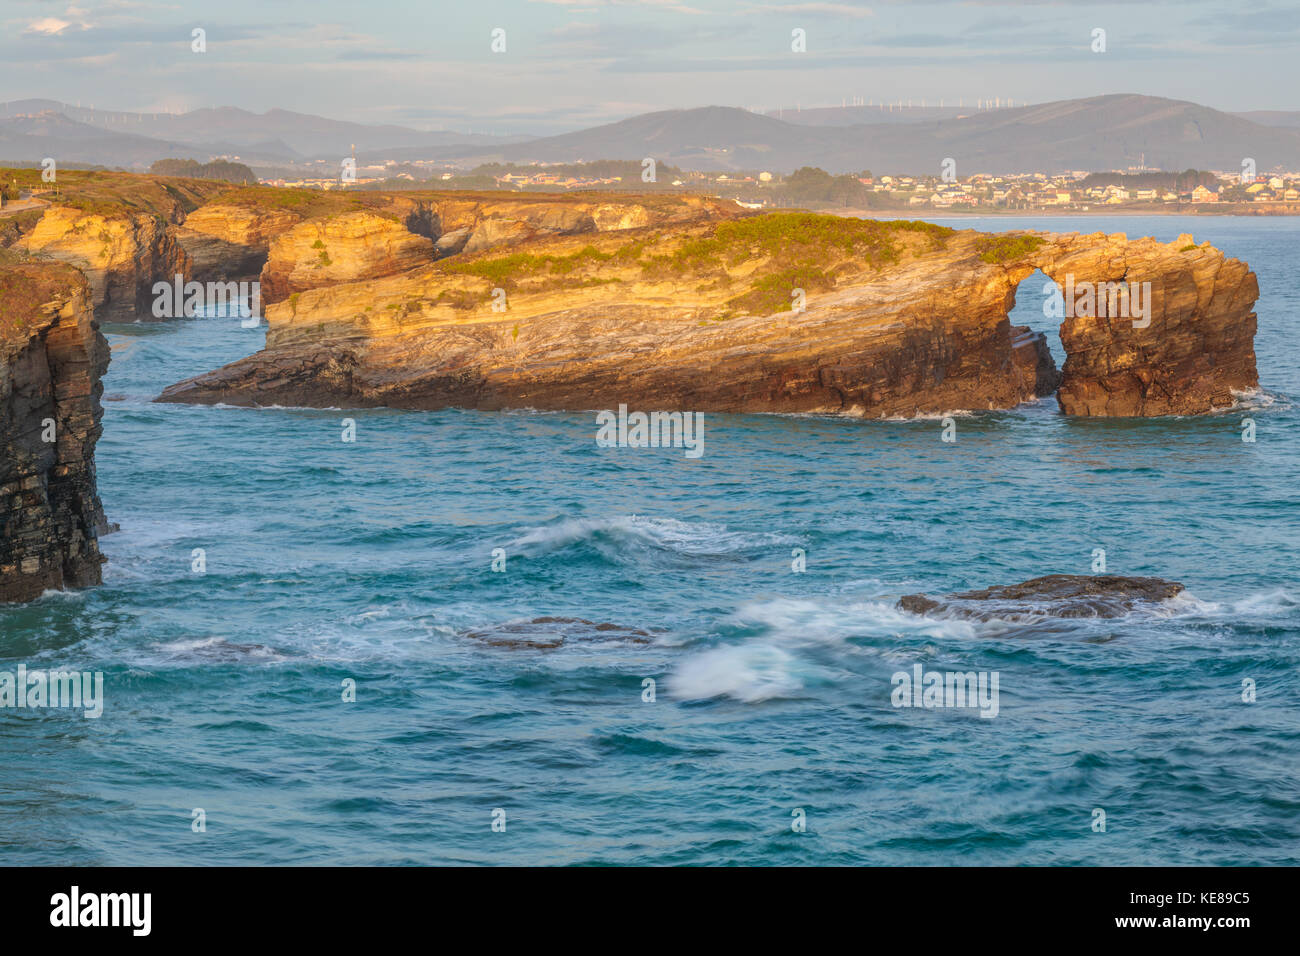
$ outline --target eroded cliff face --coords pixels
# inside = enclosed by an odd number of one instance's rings
[[[1146,415],[1206,411],[1232,402],[1231,391],[1256,386],[1253,350],[1255,279],[1246,266],[1207,246],[1096,236],[1037,234],[998,237],[927,226],[788,214],[522,241],[508,249],[463,254],[390,277],[308,290],[269,310],[266,351],[166,389],[162,401],[285,405],[582,409],[617,407],[740,412],[830,412],[885,418],[1009,406],[1060,389],[1062,409],[1069,414]],[[1110,312],[1065,317],[1061,333],[1069,355],[1064,373],[1058,373],[1042,336],[1008,322],[1018,283],[1037,268],[1070,288],[1116,281],[1150,283],[1146,322]]]
[[[508,193],[492,195],[454,193],[431,199],[392,195],[381,207],[307,219],[274,235],[261,277],[262,302],[277,303],[294,294],[338,284],[397,275],[437,259],[558,236],[608,232],[642,227],[730,219],[741,215],[742,209],[732,202],[693,196],[678,196],[592,200],[559,195],[520,196]],[[191,216],[186,225],[206,212],[207,206]]]
[[[157,215],[114,210],[108,214],[84,212],[69,206],[50,206],[31,232],[15,246],[30,254],[51,258],[75,266],[88,280],[95,317],[100,321],[123,322],[152,318],[153,284],[160,280],[170,282],[177,273],[189,277],[191,266],[189,256],[176,238],[168,221]]]
[[[94,448],[101,432],[101,378],[109,363],[109,349],[93,315],[91,287],[80,273],[67,265],[0,263],[0,601],[29,601],[48,589],[100,584],[102,557],[96,540],[105,520],[96,487]]]
[[[258,278],[267,260],[273,240],[292,229],[301,222],[301,217],[283,209],[260,209],[217,201],[203,206],[186,216],[183,224],[174,229],[174,235],[188,254],[192,265],[191,278],[200,281],[250,281]]]
[[[278,302],[301,290],[397,274],[434,260],[433,239],[410,232],[402,222],[368,212],[353,212],[341,216],[309,220],[300,224],[273,240],[266,265],[261,274],[261,294],[264,305]]]

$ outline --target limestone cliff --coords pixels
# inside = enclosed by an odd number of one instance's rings
[[[30,234],[14,246],[28,253],[69,263],[81,271],[88,280],[95,316],[100,321],[123,322],[152,318],[153,284],[160,280],[170,281],[175,274],[190,275],[190,259],[164,218],[153,214],[131,212],[123,208],[91,213],[71,206],[50,206]]]
[[[264,304],[278,302],[301,290],[397,274],[434,259],[434,240],[410,232],[403,223],[369,212],[359,211],[335,217],[307,220],[272,241],[268,260],[261,274],[261,295]]]
[[[285,209],[251,207],[217,200],[192,212],[172,232],[188,254],[192,265],[191,278],[200,281],[250,281],[258,278],[268,258],[272,241],[301,222],[301,217]]]
[[[1102,295],[1097,314],[1068,316],[1061,327],[1068,358],[1060,387],[1066,413],[1120,415],[1198,412],[1229,403],[1232,391],[1256,385],[1253,349],[1255,279],[1244,264],[1209,247],[1102,236],[1031,234],[993,236],[914,223],[862,221],[807,214],[774,214],[733,220],[526,240],[508,250],[461,254],[386,278],[307,290],[270,310],[266,351],[166,389],[161,401],[357,406],[585,409],[617,406],[711,411],[832,412],[872,416],[907,416],[959,409],[1005,408],[1052,391],[1059,379],[1042,336],[1011,326],[1007,316],[1020,281],[1038,268],[1072,288],[1122,280],[1150,284],[1145,320],[1120,316]]]
[[[1012,327],[1006,316],[1008,289],[1003,271],[979,267],[972,242],[940,227],[843,219],[802,214],[615,232],[526,243],[506,253],[448,259],[389,279],[312,290],[268,311],[267,351],[166,390],[163,400],[269,404],[588,408],[618,405],[722,411],[813,411],[879,415],[911,415],[962,408],[1008,407],[1052,390],[1056,374],[1040,336]],[[807,309],[789,312],[799,289]]]
[[[337,284],[398,274],[437,258],[489,249],[556,235],[570,235],[733,218],[743,211],[732,202],[693,196],[583,198],[556,194],[537,195],[454,193],[429,198],[395,194],[366,208],[308,218],[288,229],[281,229],[269,243],[269,255],[261,275],[262,301],[267,304],[283,301],[293,294]],[[187,226],[207,213],[207,206],[188,218]]]
[[[48,589],[99,584],[102,561],[96,537],[105,520],[97,492],[93,450],[101,432],[101,377],[109,363],[109,349],[94,320],[90,285],[74,268],[60,264],[0,262],[0,601],[28,601]]]

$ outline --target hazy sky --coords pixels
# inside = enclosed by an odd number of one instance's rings
[[[719,104],[755,108],[839,105],[844,97],[953,103],[994,96],[1032,102],[1129,91],[1191,100],[1224,110],[1300,109],[1300,6],[1297,0],[1183,0],[1126,4],[919,0],[913,2],[657,0],[188,0],[172,3],[143,0],[0,0],[0,100],[45,97],[114,109],[165,111],[227,104],[257,111],[278,107],[346,119],[501,133],[564,131],[652,110]],[[191,52],[191,31],[206,29],[207,53]],[[791,30],[806,30],[807,53],[791,52]],[[1093,28],[1106,29],[1107,52],[1091,51]],[[506,52],[491,52],[491,31],[505,29]]]

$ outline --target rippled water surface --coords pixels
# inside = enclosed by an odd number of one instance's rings
[[[596,447],[593,414],[233,409],[150,404],[165,385],[257,350],[263,335],[227,318],[106,327],[114,351],[98,458],[103,504],[122,531],[104,538],[105,586],[0,610],[0,669],[59,667],[104,672],[107,702],[97,721],[57,710],[0,712],[0,861],[8,863],[716,863],[1103,864],[1300,862],[1300,626],[1297,303],[1300,224],[1295,219],[1147,218],[968,221],[957,226],[1123,232],[1169,240],[1187,230],[1248,261],[1259,276],[1261,392],[1236,409],[1195,419],[1069,421],[1051,399],[1011,411],[958,416],[958,441],[941,443],[939,421],[885,422],[773,416],[705,416],[705,454]],[[1087,620],[1043,628],[924,619],[892,608],[899,595],[1009,583],[1051,572],[1087,573],[1099,547],[1111,573],[1165,576],[1187,584],[1186,595],[1120,620]],[[1000,710],[894,708],[890,676],[918,664],[927,670],[999,672]],[[1014,318],[1043,329],[1041,286],[1027,280]],[[617,630],[563,622],[520,628],[535,617],[574,617]],[[207,832],[191,832],[192,809],[206,811]],[[1240,440],[1245,416],[1257,422],[1257,442]],[[343,418],[355,419],[356,442],[341,441]],[[807,572],[792,573],[793,550],[805,549]],[[356,680],[356,703],[341,701],[345,680]],[[1095,808],[1106,811],[1106,833],[1092,831]],[[1242,702],[1245,679],[1256,682],[1257,701]],[[805,811],[808,831],[793,832],[794,810]],[[204,550],[206,574],[192,571],[195,548]],[[495,809],[505,810],[506,832],[491,829]]]

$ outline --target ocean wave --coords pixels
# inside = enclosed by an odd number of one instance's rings
[[[1231,606],[1233,613],[1244,616],[1260,616],[1293,612],[1300,608],[1300,599],[1284,589],[1279,588],[1250,595],[1233,603]]]
[[[878,416],[877,420],[888,422],[908,422],[941,421],[945,418],[972,418],[979,414],[976,410],[966,409],[953,409],[945,411],[920,413],[908,416],[901,415],[885,416]],[[990,411],[1004,411],[1001,409],[990,409]]]
[[[231,642],[219,637],[200,638],[187,638],[154,645],[152,650],[160,654],[162,663],[189,663],[197,661],[206,661],[222,663],[249,661],[271,662],[285,660],[284,655],[262,644],[247,644]]]
[[[747,703],[798,696],[805,685],[800,673],[803,666],[793,654],[772,645],[747,644],[738,646],[719,647],[696,655],[683,662],[665,683],[669,694],[681,700],[705,700],[725,696]]]
[[[68,588],[70,589],[47,589],[42,592],[36,600],[40,601],[80,602],[85,600],[86,593],[84,590]]]
[[[750,532],[730,531],[725,526],[705,522],[691,523],[675,519],[632,515],[609,518],[567,518],[554,523],[532,529],[513,541],[508,548],[534,554],[546,553],[581,543],[602,539],[639,543],[663,550],[692,556],[728,554],[781,545],[797,543],[796,539],[776,532]]]
[[[973,623],[967,620],[926,618],[898,609],[891,603],[880,601],[845,602],[828,598],[820,600],[778,598],[744,605],[732,615],[732,622],[744,627],[759,628],[762,633],[796,643],[841,643],[850,638],[889,638],[903,636],[945,639],[969,639],[978,633]]]
[[[827,680],[828,672],[810,659],[816,654],[799,653],[822,644],[845,650],[854,648],[854,641],[866,640],[876,646],[863,649],[884,659],[912,660],[937,654],[935,645],[927,643],[921,650],[911,647],[905,650],[889,645],[900,638],[931,642],[975,637],[977,629],[968,621],[934,621],[903,612],[880,600],[853,602],[780,598],[746,604],[736,611],[726,623],[751,633],[752,640],[707,649],[684,659],[666,682],[670,695],[685,700],[702,700],[725,696],[747,703],[801,696],[808,684]]]
[[[1290,399],[1279,393],[1275,393],[1259,387],[1245,390],[1230,390],[1234,400],[1232,405],[1222,408],[1216,408],[1211,411],[1216,414],[1231,414],[1243,411],[1284,411],[1292,409],[1294,406]]]

